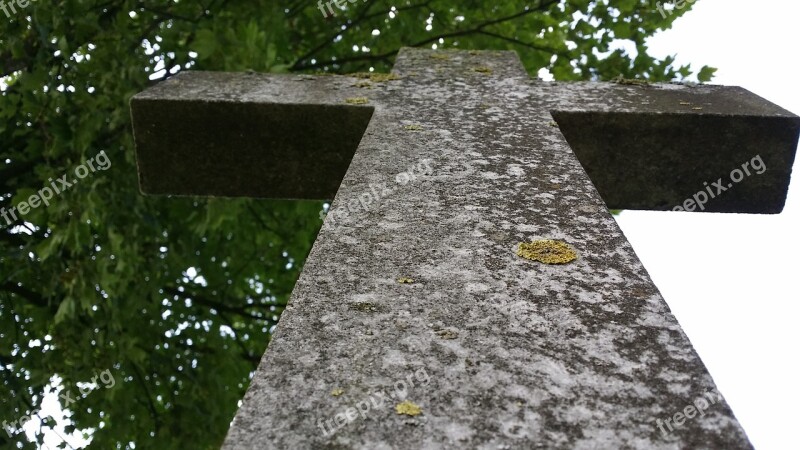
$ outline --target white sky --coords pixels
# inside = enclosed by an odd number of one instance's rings
[[[790,187],[789,199],[783,213],[776,216],[626,211],[617,219],[621,226],[713,376],[756,449],[799,449],[797,434],[800,397],[798,362],[800,337],[797,272],[800,252],[800,178],[796,178]],[[719,69],[712,83],[741,86],[797,114],[800,108],[797,19],[800,15],[800,2],[793,0],[698,0],[691,11],[676,21],[672,29],[650,39],[650,54],[660,57],[677,54],[679,63],[692,63],[698,69],[706,63]]]

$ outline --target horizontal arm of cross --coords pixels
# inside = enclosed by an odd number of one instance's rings
[[[800,132],[800,118],[740,87],[705,85],[648,84],[622,80],[616,83],[555,83],[551,111],[565,137],[609,207],[613,209],[683,210],[712,212],[779,213],[784,206]]]
[[[403,81],[372,85],[347,76],[298,76],[197,72],[182,73],[134,97],[131,103],[142,192],[150,194],[234,196],[332,200],[377,106],[391,102],[390,86],[399,86],[394,97],[401,100]],[[718,86],[647,85],[623,80],[617,83],[543,83],[529,80],[533,100],[547,107],[610,209],[678,209],[696,193],[705,191],[716,198],[695,210],[702,211],[768,213],[781,212],[785,199],[800,130],[800,118],[741,88]],[[403,74],[418,79],[463,76],[470,68],[453,68],[454,59],[428,60],[429,71]],[[734,188],[730,174],[755,158],[768,170]],[[505,78],[518,80],[526,75],[516,64],[503,66]],[[354,105],[367,96],[371,97],[367,105]],[[363,89],[364,85],[383,90],[379,96],[371,89]],[[394,71],[404,73],[402,63]],[[437,64],[448,67],[437,71]]]
[[[350,106],[313,77],[282,77],[206,72],[189,72],[180,74],[134,97],[131,102],[141,189],[149,194],[193,195],[298,199],[333,199],[373,112],[372,106]]]

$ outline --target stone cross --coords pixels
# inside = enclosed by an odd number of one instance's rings
[[[224,449],[295,448],[387,449],[392,448],[751,448],[748,438],[607,208],[778,213],[783,207],[800,129],[800,118],[738,87],[645,84],[621,79],[614,83],[556,83],[531,80],[514,52],[401,50],[391,75],[325,76],[184,72],[134,97],[131,103],[142,192],[156,194],[335,199],[226,440]],[[518,256],[519,245],[536,240],[570,247],[578,258],[565,264],[546,264]],[[685,257],[714,259],[700,250],[687,248]]]

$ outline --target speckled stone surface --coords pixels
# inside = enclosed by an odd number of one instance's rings
[[[375,82],[344,76],[282,76],[193,73],[182,74],[134,98],[134,111],[187,100],[198,103],[268,103],[272,109],[293,104],[352,109],[343,135],[367,126],[292,296],[225,441],[225,449],[439,449],[618,449],[751,448],[747,438],[725,401],[720,399],[676,425],[675,418],[716,386],[562,134],[550,111],[567,123],[584,113],[643,114],[682,116],[769,117],[797,128],[797,118],[740,89],[719,87],[641,86],[583,83],[565,85],[530,80],[513,52],[437,52],[403,49],[394,68],[398,80]],[[547,265],[515,256],[518,244],[534,239],[562,239],[578,252],[578,260],[564,265]],[[179,192],[219,194],[223,179]],[[398,414],[396,407],[405,399],[422,409],[419,415]],[[164,133],[139,116],[135,132]],[[306,114],[304,127],[319,130],[318,115]],[[781,153],[789,150],[763,148],[762,156]],[[703,110],[687,109],[679,101],[702,105]],[[366,105],[351,105],[355,98],[368,98]],[[399,411],[416,412],[407,402]],[[296,116],[289,128],[304,125]],[[736,167],[739,159],[724,157]]]

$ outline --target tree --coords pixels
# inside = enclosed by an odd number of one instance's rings
[[[10,218],[0,217],[0,419],[10,425],[38,410],[50,382],[72,398],[61,402],[72,414],[69,431],[91,429],[93,448],[218,448],[294,284],[319,227],[322,202],[288,202],[242,199],[147,198],[138,193],[128,100],[150,84],[186,69],[274,72],[325,72],[388,71],[400,46],[517,50],[530,74],[546,68],[559,80],[639,78],[657,82],[690,76],[690,67],[673,67],[673,58],[658,60],[648,55],[645,38],[669,27],[688,7],[664,18],[645,0],[497,2],[426,0],[370,0],[342,2],[346,9],[306,0],[233,2],[226,0],[188,2],[136,0],[63,0],[17,5],[0,26],[0,72],[4,85],[0,99],[0,207]],[[8,435],[0,430],[0,442],[20,448],[36,448],[22,433]],[[30,197],[47,188],[54,191],[47,205],[34,205]],[[636,47],[635,56],[612,47],[619,38]],[[82,166],[86,174],[68,187],[57,181],[66,175],[73,180]],[[112,375],[114,383],[99,382],[101,372]],[[714,69],[702,68],[700,80],[709,78]]]

